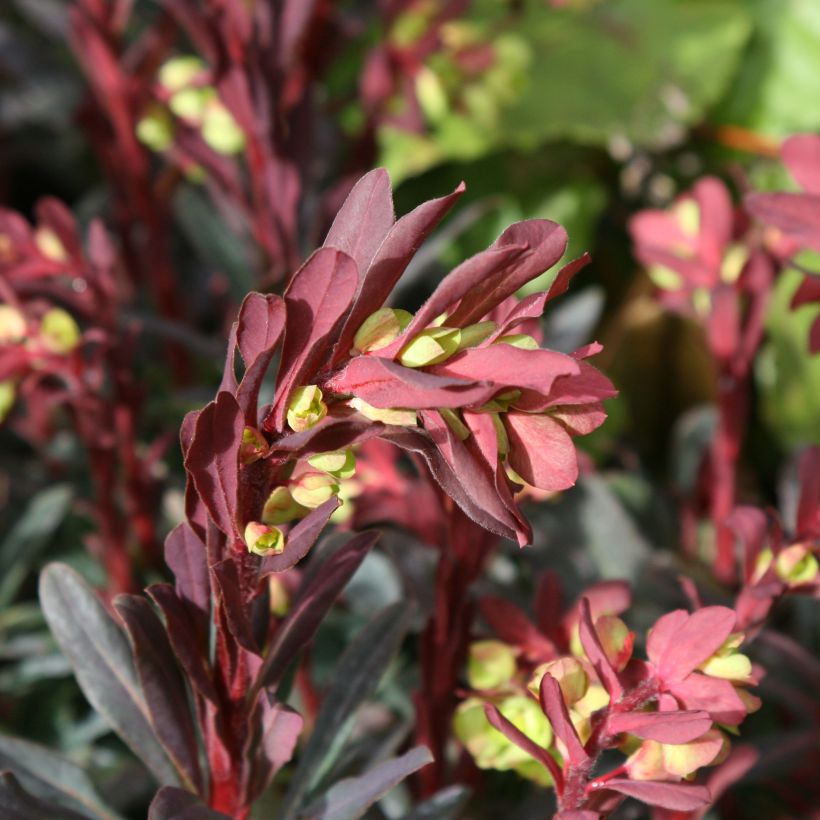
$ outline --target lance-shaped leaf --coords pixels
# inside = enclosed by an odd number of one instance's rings
[[[609,695],[613,703],[617,702],[624,692],[616,671],[613,667],[603,647],[598,634],[592,621],[590,604],[588,600],[582,598],[581,605],[579,628],[579,635],[584,651]]]
[[[207,630],[208,619],[210,611],[210,584],[205,545],[187,522],[183,522],[170,532],[166,538],[164,548],[165,561],[174,574],[176,591],[180,598],[189,603],[204,634]]]
[[[534,658],[555,657],[559,654],[554,644],[542,634],[521,609],[511,602],[496,596],[487,596],[480,599],[479,606],[482,615],[496,635],[504,642],[522,649]]]
[[[366,271],[360,271],[361,279],[351,311],[345,323],[332,357],[332,364],[337,364],[348,355],[355,335],[361,325],[368,316],[383,306],[411,259],[431,232],[465,190],[462,182],[451,194],[422,204],[396,221],[381,244],[372,262]]]
[[[503,504],[499,498],[493,479],[483,465],[475,461],[464,445],[450,432],[446,424],[438,420],[436,430],[445,447],[451,444],[449,455],[452,459],[452,464],[427,433],[407,428],[393,428],[384,434],[383,438],[404,450],[418,455],[423,459],[436,481],[444,491],[465,513],[471,519],[489,531],[521,543],[530,543],[531,531],[520,523]]]
[[[332,764],[344,738],[343,729],[357,709],[375,690],[389,664],[398,650],[406,632],[411,608],[406,602],[398,602],[382,610],[363,627],[345,650],[335,668],[333,678],[327,690],[312,733],[301,755],[282,808],[282,818],[290,818],[307,791],[314,787]]]
[[[404,820],[455,820],[462,815],[471,795],[471,791],[461,784],[444,788],[414,806],[405,816]]]
[[[813,194],[791,193],[774,193],[770,194],[755,194],[745,198],[745,205],[756,218],[765,223],[776,227],[805,247],[820,251],[820,196]]]
[[[285,293],[287,324],[274,406],[265,423],[265,429],[283,431],[288,402],[293,389],[311,381],[317,368],[326,364],[335,335],[351,304],[358,285],[358,274],[355,263],[348,255],[332,248],[321,248],[314,252],[294,276]]]
[[[706,807],[711,801],[710,791],[705,786],[676,783],[645,781],[635,781],[616,778],[608,781],[604,784],[605,788],[639,800],[650,805],[676,811],[694,811]]]
[[[355,395],[374,407],[383,408],[408,408],[412,409],[445,407],[450,408],[482,404],[489,400],[499,388],[480,378],[476,379],[437,375],[406,367],[387,359],[370,356],[358,356],[328,382],[328,386],[333,392]]]
[[[242,379],[236,392],[236,396],[247,424],[255,427],[259,390],[285,327],[285,303],[278,295],[251,293],[244,300],[239,313],[237,335],[237,342],[246,368]]]
[[[236,520],[237,498],[239,475],[239,452],[244,426],[243,416],[235,398],[230,393],[220,392],[215,402],[211,402],[201,411],[196,419],[193,437],[185,458],[185,465],[195,485],[197,492],[207,508],[214,523],[230,538],[239,538]]]
[[[149,807],[147,820],[229,820],[227,815],[209,808],[195,795],[181,789],[173,787],[164,787],[157,792]]]
[[[213,703],[217,703],[218,699],[208,663],[207,644],[199,630],[196,617],[184,600],[180,598],[170,584],[154,584],[145,590],[161,610],[165,619],[167,634],[176,657],[190,680],[200,694]]]
[[[258,655],[259,651],[250,621],[246,604],[242,594],[238,567],[235,558],[229,557],[215,564],[210,568],[218,595],[218,600],[230,631],[237,643],[251,656]],[[246,658],[250,663],[254,663],[253,658]]]
[[[712,726],[712,719],[706,711],[688,711],[638,712],[608,714],[607,729],[612,734],[627,733],[668,744],[682,744],[694,740],[707,732]]]
[[[323,244],[342,251],[352,258],[361,273],[367,271],[377,251],[393,225],[395,220],[390,179],[386,169],[378,168],[371,171],[358,180],[338,212]]]
[[[275,686],[304,645],[311,640],[322,620],[379,537],[376,532],[366,532],[355,536],[323,564],[321,573],[315,575],[305,587],[299,591],[289,614],[276,630],[272,643],[264,659],[255,688]]]
[[[301,560],[313,546],[335,510],[339,507],[341,502],[334,496],[312,511],[300,521],[287,533],[284,552],[277,555],[270,555],[263,558],[259,566],[259,576],[263,577],[272,573],[281,572],[293,566]]]
[[[87,699],[162,784],[177,784],[178,778],[149,722],[145,703],[141,694],[127,639],[102,605],[93,591],[77,573],[65,565],[51,563],[40,576],[40,599],[44,614],[54,637],[73,668],[79,685]]]
[[[186,787],[199,792],[203,790],[203,780],[199,764],[199,749],[193,719],[190,711],[187,689],[178,668],[169,640],[161,622],[148,601],[139,595],[119,595],[115,601],[116,609],[126,627],[131,643],[133,655],[149,719],[154,730]]]
[[[276,702],[267,693],[262,693],[256,702],[249,720],[250,729],[244,751],[245,758],[249,763],[249,778],[245,791],[247,801],[251,802],[264,791],[280,768],[291,760],[304,722],[301,716],[286,705]]]
[[[489,277],[470,292],[449,319],[455,326],[462,327],[478,321],[493,308],[525,284],[553,266],[563,256],[567,243],[567,234],[562,226],[547,220],[532,219],[516,223],[506,229],[491,248],[525,245],[530,249],[510,271],[502,270]]]
[[[463,262],[447,275],[429,298],[416,313],[403,333],[393,342],[378,352],[377,355],[391,358],[395,357],[403,346],[419,332],[424,329],[435,319],[463,298],[488,277],[509,269],[519,260],[528,249],[526,245],[511,245],[500,248],[491,248],[477,254]]]
[[[18,779],[22,787],[35,797],[76,811],[81,814],[107,820],[115,820],[118,816],[113,810],[104,805],[86,772],[74,763],[45,747],[21,739],[0,735],[0,771],[9,771]]]
[[[0,816],[9,820],[88,820],[89,815],[77,812],[62,806],[39,799],[28,793],[20,784],[14,774],[7,772],[0,772]]]
[[[545,673],[542,678],[539,690],[539,697],[542,709],[549,719],[556,736],[563,742],[567,750],[569,762],[574,766],[587,763],[589,758],[569,716],[558,681],[550,673]]]
[[[365,814],[366,810],[395,786],[413,773],[431,762],[433,757],[425,746],[417,746],[401,756],[381,762],[359,777],[343,779],[334,784],[321,799],[307,807],[301,815],[306,820],[355,820]]]
[[[549,752],[536,743],[505,717],[495,705],[490,703],[484,703],[485,714],[490,725],[505,736],[509,740],[544,766],[550,772],[559,795],[563,788],[563,774],[558,764]]]

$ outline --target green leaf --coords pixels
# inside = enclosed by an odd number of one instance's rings
[[[45,548],[68,512],[73,494],[71,488],[64,484],[56,484],[40,492],[32,498],[0,545],[0,608],[4,608],[13,600],[31,567]]]
[[[427,747],[417,746],[400,757],[391,759],[378,764],[360,777],[344,779],[334,784],[322,798],[304,811],[303,816],[308,820],[355,820],[363,815],[367,808],[382,797],[391,789],[411,774],[434,760]]]
[[[312,733],[303,751],[284,802],[282,812],[282,818],[293,817],[302,797],[314,787],[332,764],[352,723],[351,719],[358,707],[374,692],[388,665],[397,651],[405,635],[411,608],[406,602],[399,602],[382,610],[362,628],[339,659],[333,678],[326,692]]]
[[[814,0],[749,0],[747,5],[755,24],[754,34],[733,85],[716,114],[718,121],[743,127],[779,138],[801,131],[814,131],[820,128],[820,106],[811,103],[817,96],[817,78],[820,74],[820,5]]]
[[[135,671],[129,644],[123,633],[107,612],[94,592],[78,574],[66,565],[54,563],[44,569],[40,582],[40,600],[47,621],[54,637],[73,668],[79,685],[89,702],[108,722],[112,728],[135,753],[161,784],[178,785],[178,779],[151,727]]]
[[[7,770],[14,774],[24,788],[34,796],[49,802],[53,802],[93,817],[111,820],[119,815],[103,804],[86,772],[75,764],[45,747],[20,739],[0,735],[0,770]]]

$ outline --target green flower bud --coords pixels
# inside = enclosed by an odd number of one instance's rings
[[[291,396],[287,413],[287,420],[290,427],[297,432],[301,432],[310,429],[320,422],[328,413],[327,407],[323,400],[322,391],[315,385],[308,385],[294,389]]]
[[[197,56],[181,56],[166,61],[159,70],[158,77],[159,83],[169,92],[177,91],[189,85],[206,70],[206,64]]]
[[[374,312],[361,325],[354,338],[352,354],[372,352],[384,348],[394,341],[406,328],[412,319],[412,314],[404,310],[385,307]]]
[[[472,643],[469,648],[467,675],[470,686],[474,689],[482,690],[495,689],[511,680],[516,670],[516,659],[514,650],[502,642],[494,640],[485,640]]]
[[[724,256],[721,266],[720,277],[726,284],[732,284],[737,281],[749,257],[749,253],[746,247],[738,243],[730,245]]]
[[[685,198],[672,207],[673,212],[676,217],[679,226],[682,232],[691,238],[698,235],[700,228],[700,208],[696,201],[692,198]]]
[[[459,350],[469,349],[476,346],[485,340],[495,331],[497,326],[495,322],[491,321],[486,321],[466,326],[461,329],[461,338],[459,346]]]
[[[252,522],[247,523],[244,534],[244,539],[249,552],[262,556],[270,554],[281,554],[285,547],[285,539],[283,533],[278,528],[268,526],[259,522]]]
[[[529,350],[535,350],[539,349],[540,345],[532,336],[525,334],[512,334],[499,337],[494,343],[496,344],[503,343],[522,349]]]
[[[411,368],[428,366],[443,362],[458,351],[462,332],[458,329],[443,327],[425,329],[401,349],[398,357],[401,364]]]
[[[55,232],[51,229],[47,227],[41,227],[35,233],[35,242],[39,251],[46,257],[51,260],[57,262],[65,262],[68,258],[68,254],[63,244]]]
[[[280,485],[272,491],[264,505],[261,517],[263,523],[269,525],[276,525],[289,522],[295,519],[300,519],[309,513],[310,509],[296,502],[288,488]]]
[[[738,682],[746,681],[751,674],[752,670],[751,662],[748,657],[741,653],[737,652],[738,647],[742,644],[744,637],[742,633],[732,633],[723,644],[713,655],[700,665],[699,669],[708,675]]]
[[[326,473],[311,472],[305,473],[289,483],[289,488],[294,500],[303,506],[313,509],[324,503],[339,492],[339,484],[334,477]]]
[[[67,354],[76,348],[80,342],[81,336],[80,330],[72,316],[61,308],[52,308],[42,317],[39,334],[42,345],[52,353],[61,354]]]
[[[290,592],[278,573],[274,573],[268,576],[268,580],[270,609],[271,614],[278,618],[282,618],[288,613],[291,603],[291,597]]]
[[[162,153],[170,148],[174,140],[174,124],[166,109],[156,106],[151,106],[145,116],[138,121],[136,128],[137,138],[150,149],[158,153]]]
[[[558,682],[565,703],[569,708],[584,697],[589,689],[589,679],[583,665],[574,657],[565,657],[548,663],[543,664],[536,668],[528,685],[529,690],[538,698],[543,676],[548,673]]]
[[[466,440],[470,436],[471,432],[457,412],[449,408],[438,408],[439,413],[456,436],[462,441]]]
[[[707,288],[700,287],[694,289],[692,293],[692,300],[693,306],[698,315],[703,316],[707,316],[711,310],[712,302],[711,294]]]
[[[247,426],[243,429],[242,442],[240,448],[240,462],[245,465],[253,463],[267,455],[269,449],[267,441],[260,431],[253,427]]]
[[[214,100],[207,107],[204,113],[202,128],[202,138],[216,152],[225,155],[233,155],[242,152],[245,146],[245,135],[228,109],[219,100]]]
[[[808,583],[814,580],[818,573],[818,561],[807,545],[798,543],[783,549],[777,556],[775,563],[775,571],[780,579],[791,586]]]
[[[498,413],[491,413],[490,416],[496,433],[497,441],[497,447],[499,456],[503,458],[509,453],[510,445],[508,435],[505,427]]]
[[[352,449],[336,451],[316,454],[308,457],[307,461],[312,467],[341,479],[346,479],[350,478],[355,474],[356,468],[356,458]]]
[[[16,308],[10,305],[0,304],[0,344],[7,344],[20,342],[27,336],[27,323],[24,315]]]
[[[651,280],[655,286],[662,290],[669,290],[671,291],[680,289],[683,283],[682,277],[675,271],[665,266],[659,265],[652,265],[647,268],[647,272]]]
[[[354,397],[349,401],[349,405],[370,420],[384,423],[390,425],[416,427],[418,422],[416,411],[412,410],[396,408],[378,408],[374,407],[358,397]]]
[[[216,100],[216,91],[211,87],[188,87],[180,90],[173,94],[169,101],[169,108],[177,116],[193,125],[202,125],[208,106]]]
[[[10,380],[0,381],[0,423],[3,422],[10,412],[14,404],[16,396],[16,390],[14,382]]]

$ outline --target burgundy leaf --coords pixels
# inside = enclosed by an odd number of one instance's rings
[[[584,651],[609,695],[612,703],[617,703],[623,693],[623,689],[617,674],[605,652],[591,618],[591,611],[589,601],[584,598],[581,602],[579,629],[580,638]]]
[[[493,631],[503,642],[522,649],[534,660],[544,661],[557,657],[558,653],[552,642],[544,636],[521,610],[514,604],[501,598],[493,596],[487,596],[480,599],[479,606],[482,615]]]
[[[366,532],[354,536],[322,565],[322,571],[310,579],[309,583],[299,590],[294,604],[285,620],[279,625],[259,671],[254,689],[258,692],[261,688],[275,686],[303,646],[310,641],[322,620],[379,537],[377,532]]]
[[[304,723],[303,718],[289,707],[274,700],[263,692],[257,700],[249,720],[250,729],[244,751],[246,758],[251,761],[251,770],[249,782],[246,788],[246,798],[249,804],[254,801],[267,787],[280,768],[291,760]]]
[[[355,263],[348,255],[332,248],[319,248],[294,275],[285,293],[287,324],[277,387],[277,397],[271,413],[265,423],[266,429],[281,431],[284,427],[288,401],[292,390],[304,383],[311,383],[317,368],[327,363],[334,337],[350,306],[358,285],[358,274]]]
[[[241,647],[251,654],[258,654],[258,649],[249,619],[246,605],[242,595],[238,567],[236,561],[230,557],[217,563],[210,568],[222,609],[232,634]]]
[[[482,404],[489,400],[499,388],[484,381],[468,380],[437,375],[403,366],[388,359],[366,356],[358,356],[351,361],[344,370],[329,381],[328,386],[333,392],[355,395],[374,407],[383,408],[407,408],[414,409],[443,407],[448,408]]]
[[[804,538],[820,540],[820,446],[811,446],[801,454],[798,464],[798,475],[800,486],[800,493],[796,518],[796,534],[798,538]]]
[[[198,493],[207,508],[212,519],[222,532],[230,538],[238,538],[236,519],[239,466],[239,452],[244,426],[242,414],[236,400],[230,393],[220,392],[216,401],[208,404],[200,413],[196,420],[194,435],[186,455],[185,464]]]
[[[510,443],[509,461],[513,469],[529,484],[546,491],[557,491],[566,489],[574,485],[578,477],[578,465],[575,447],[569,434],[564,426],[548,415],[535,415],[509,412],[504,415],[504,423]]]
[[[325,247],[333,247],[345,253],[353,259],[362,275],[366,272],[380,246],[395,221],[391,187],[388,173],[382,168],[378,168],[364,175],[355,185],[337,214],[324,242]]]
[[[444,377],[490,382],[495,385],[495,390],[505,387],[530,390],[540,396],[547,396],[559,377],[580,374],[580,365],[575,359],[565,354],[549,350],[525,350],[506,344],[496,344],[489,347],[463,351],[445,362],[430,368],[431,373]]]
[[[238,384],[236,376],[236,354],[237,344],[238,322],[234,321],[231,325],[227,346],[225,363],[223,367],[223,373],[218,392],[222,391],[235,394]]]
[[[491,247],[499,248],[511,245],[516,246],[525,245],[530,249],[512,270],[499,272],[489,277],[464,298],[459,306],[449,319],[455,326],[461,327],[478,321],[494,307],[525,284],[550,268],[560,259],[566,249],[567,239],[566,231],[559,224],[546,220],[533,219],[516,223],[506,229]]]
[[[624,795],[635,798],[647,804],[677,811],[694,811],[708,805],[711,801],[710,791],[704,786],[675,783],[648,781],[635,781],[616,778],[605,782],[604,787],[608,790],[612,790]]]
[[[810,194],[820,194],[820,137],[813,134],[798,134],[790,137],[784,142],[781,151],[783,161],[796,181]]]
[[[136,668],[147,709],[147,715],[156,734],[179,774],[183,784],[194,791],[201,792],[204,786],[199,764],[199,749],[185,684],[177,666],[165,629],[148,601],[139,595],[120,595],[114,600],[115,607],[125,626],[132,648]]]
[[[219,702],[208,664],[207,643],[203,643],[190,607],[179,598],[170,584],[156,584],[147,588],[147,592],[163,613],[166,624],[166,630],[172,647],[177,659],[193,685],[203,697],[215,704]]]
[[[479,284],[500,271],[510,269],[522,256],[528,250],[526,245],[514,245],[500,248],[491,248],[477,254],[463,262],[447,275],[415,315],[406,329],[395,341],[383,349],[378,351],[377,355],[392,358],[397,355],[405,343],[430,324],[433,320],[471,292]],[[446,326],[454,326],[448,322]]]
[[[681,680],[718,650],[735,627],[736,619],[735,612],[727,607],[712,606],[701,609],[690,615],[670,639],[658,662],[658,673],[665,682]]]
[[[337,497],[333,497],[312,511],[289,531],[286,536],[285,550],[281,554],[265,556],[259,566],[259,574],[260,578],[272,573],[281,572],[295,565],[305,556],[315,543],[334,511],[339,507],[341,503]]]
[[[534,742],[502,714],[496,706],[490,703],[484,703],[484,709],[488,722],[514,744],[531,756],[548,770],[554,781],[559,795],[563,786],[563,775],[560,768],[555,760],[549,752]]]
[[[188,791],[174,787],[166,786],[159,790],[149,806],[147,820],[230,820],[227,815],[209,808],[195,795]]]
[[[613,734],[627,733],[669,744],[682,744],[694,740],[707,732],[712,726],[713,720],[706,711],[663,711],[661,712],[638,712],[609,714],[607,722],[608,731]]]
[[[361,271],[361,281],[353,306],[333,353],[332,364],[337,364],[348,355],[355,335],[361,325],[368,316],[383,306],[411,259],[431,232],[466,189],[462,182],[452,193],[444,197],[425,202],[398,220],[389,231],[367,271]]]
[[[563,742],[567,750],[570,765],[576,766],[588,763],[589,758],[572,723],[558,683],[549,673],[545,673],[542,678],[539,692],[539,696],[542,709],[547,716],[557,737]]]
[[[187,522],[183,522],[168,534],[165,541],[165,561],[174,574],[177,594],[201,614],[200,625],[205,635],[210,611],[210,585],[206,549],[205,545]]]

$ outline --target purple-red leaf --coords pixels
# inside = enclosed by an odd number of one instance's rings
[[[638,712],[609,714],[607,725],[608,730],[611,734],[628,733],[643,738],[670,744],[682,744],[694,740],[707,732],[712,726],[712,719],[706,711],[665,711],[663,712]]]
[[[444,407],[451,408],[486,403],[499,388],[484,381],[443,376],[405,367],[388,359],[366,356],[358,356],[351,361],[345,369],[328,383],[330,389],[338,393],[355,395],[374,407],[383,408],[406,408],[415,409]]]
[[[305,556],[315,543],[333,513],[341,505],[339,499],[334,496],[311,512],[294,526],[287,534],[284,552],[264,557],[259,565],[259,576],[263,577],[272,573],[281,572],[293,566]]]
[[[708,789],[704,786],[675,783],[648,781],[635,781],[615,778],[604,783],[605,788],[639,800],[650,805],[678,811],[695,811],[708,805],[711,801],[711,795]]]
[[[206,549],[205,545],[186,521],[170,532],[166,538],[164,551],[165,561],[174,574],[177,594],[192,606],[202,617],[198,619],[205,635],[210,611],[210,585]]]
[[[750,212],[761,221],[776,227],[805,247],[820,251],[820,195],[796,193],[773,193],[771,194],[755,194],[746,198],[745,203]]]
[[[563,785],[563,775],[556,761],[548,751],[537,744],[526,735],[502,714],[496,706],[490,703],[484,703],[484,709],[488,722],[498,731],[502,733],[505,737],[548,769],[555,783],[559,794]]]
[[[584,598],[581,602],[579,629],[579,635],[584,651],[609,695],[612,703],[616,703],[624,692],[617,674],[605,652],[591,618],[591,608],[588,600]]]
[[[174,787],[165,787],[159,790],[149,806],[147,820],[230,820],[227,815],[209,808],[195,795],[188,791]]]
[[[384,168],[378,168],[369,172],[358,181],[339,210],[324,242],[324,247],[332,247],[344,252],[353,259],[362,275],[367,270],[380,246],[394,223],[394,213],[390,177]]]
[[[361,282],[351,311],[333,353],[332,362],[335,365],[347,356],[356,333],[366,318],[384,305],[391,292],[414,255],[431,232],[466,189],[462,182],[452,193],[444,197],[425,202],[398,220],[389,231],[368,269],[360,272]]]
[[[529,484],[546,491],[560,491],[573,486],[578,479],[578,466],[576,450],[571,437],[563,425],[548,415],[535,415],[509,412],[504,415],[504,423],[510,443],[509,461],[513,469]]]
[[[216,402],[211,402],[201,411],[196,419],[194,434],[186,455],[185,464],[194,484],[214,523],[228,538],[238,538],[236,519],[239,465],[239,452],[244,426],[243,416],[235,398],[228,392],[219,392]]]
[[[312,578],[298,593],[292,608],[285,620],[279,625],[258,674],[255,690],[276,685],[301,648],[310,641],[327,612],[379,537],[377,532],[364,532],[353,537],[323,564],[321,572]]]
[[[281,431],[284,426],[288,400],[293,389],[303,384],[312,383],[316,370],[327,363],[336,333],[350,306],[357,288],[359,277],[355,262],[346,254],[333,248],[319,248],[294,275],[285,293],[285,303],[287,311],[287,325],[277,386],[276,400],[271,414],[265,422],[266,429]]]
[[[149,720],[155,732],[185,785],[198,793],[204,788],[199,762],[199,750],[186,687],[177,665],[165,629],[148,601],[139,595],[120,595],[115,600],[114,605],[124,624],[129,637]]]
[[[539,697],[542,709],[547,716],[557,737],[563,742],[567,750],[569,763],[573,766],[585,764],[589,761],[589,757],[572,723],[558,682],[549,673],[545,673],[542,678],[539,691]]]

